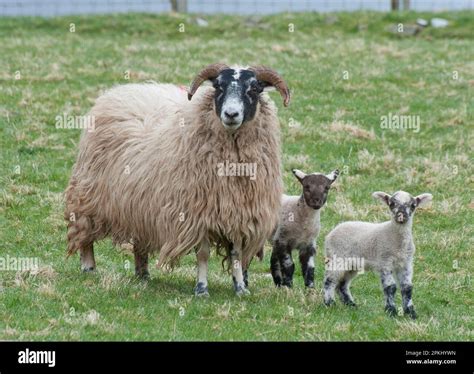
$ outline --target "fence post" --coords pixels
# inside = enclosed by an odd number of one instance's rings
[[[399,10],[399,0],[391,0],[391,9],[392,11],[397,10]]]
[[[185,13],[187,12],[187,0],[171,0],[171,3],[172,9],[174,12]]]

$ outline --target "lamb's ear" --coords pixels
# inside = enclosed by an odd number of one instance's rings
[[[428,193],[424,193],[415,197],[415,199],[417,207],[423,207],[429,204],[432,200],[432,194]]]
[[[326,176],[330,181],[331,179],[331,184],[336,180],[339,175],[339,173],[340,173],[338,169],[335,169],[335,170],[331,172],[332,173],[326,175]]]
[[[379,199],[388,205],[391,197],[392,196],[384,192],[378,191],[377,191],[372,194],[372,196],[375,198]]]
[[[300,170],[296,169],[293,169],[292,171],[293,173],[300,182],[306,177],[306,174]]]

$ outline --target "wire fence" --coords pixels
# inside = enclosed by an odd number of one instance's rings
[[[47,17],[65,15],[125,13],[132,12],[159,13],[171,12],[173,9],[191,13],[212,14],[221,13],[246,15],[255,14],[268,14],[284,12],[309,12],[353,11],[360,10],[390,11],[394,2],[400,3],[400,9],[407,7],[412,10],[423,11],[462,10],[474,10],[474,0],[325,0],[103,0],[99,1],[81,0],[0,0],[0,16],[42,16]]]

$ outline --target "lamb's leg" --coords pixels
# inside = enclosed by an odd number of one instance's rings
[[[232,267],[232,274],[235,292],[239,296],[251,293],[247,289],[245,285],[243,274],[242,265],[242,250],[241,246],[234,243],[230,244],[230,252]]]
[[[275,252],[278,259],[282,275],[282,285],[286,286],[291,288],[293,283],[293,277],[295,266],[292,259],[291,254],[291,247],[287,243],[277,240],[273,244],[273,252]]]
[[[208,287],[207,275],[208,271],[208,261],[210,254],[210,246],[207,241],[203,241],[200,246],[197,250],[196,253],[198,265],[197,274],[197,283],[195,289],[195,296],[209,296]]]
[[[353,278],[357,275],[357,271],[347,271],[343,276],[340,281],[337,288],[338,291],[342,301],[345,305],[352,306],[356,306],[350,291],[350,284]]]
[[[413,287],[412,284],[412,267],[410,263],[407,267],[397,272],[397,276],[400,286],[401,290],[403,310],[405,315],[409,315],[412,319],[416,319],[417,316],[415,310],[412,299],[412,291]]]
[[[329,306],[335,303],[334,296],[336,287],[339,281],[339,273],[331,270],[332,271],[326,271],[324,279],[324,285],[323,283],[324,293],[324,302],[326,306]]]
[[[134,243],[134,249],[135,271],[135,276],[141,279],[149,279],[150,275],[148,269],[148,253],[145,253],[147,252],[140,250]]]
[[[282,275],[281,268],[278,256],[275,249],[273,249],[270,260],[271,270],[272,277],[274,282],[277,287],[280,287],[282,283]]]
[[[381,273],[381,280],[386,301],[385,310],[389,315],[393,317],[397,315],[396,307],[394,302],[394,298],[396,293],[396,284],[393,276],[391,271],[383,270]]]
[[[80,248],[80,256],[81,268],[83,272],[89,272],[94,270],[96,266],[94,255],[93,245],[93,241],[89,244],[85,245],[84,246]]]
[[[316,250],[313,244],[311,244],[306,247],[300,248],[299,258],[302,270],[302,273],[304,278],[305,286],[309,288],[314,288],[314,271],[315,267],[314,263],[314,259],[316,252]]]

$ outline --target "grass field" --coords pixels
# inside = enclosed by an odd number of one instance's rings
[[[0,209],[1,257],[39,257],[40,266],[37,271],[0,271],[0,340],[451,340],[474,340],[472,273],[473,269],[473,164],[474,12],[436,14],[452,22],[446,29],[426,29],[415,37],[402,37],[386,31],[391,24],[410,24],[419,17],[432,18],[431,14],[403,13],[395,14],[361,13],[280,15],[261,18],[207,17],[209,27],[198,27],[191,16],[176,15],[160,16],[142,15],[71,17],[48,19],[0,19],[0,142],[1,152]],[[317,288],[305,292],[299,268],[293,290],[275,289],[269,274],[269,250],[264,261],[251,264],[250,296],[240,299],[234,296],[230,276],[222,271],[219,257],[213,256],[210,268],[210,299],[197,299],[192,295],[195,282],[195,256],[189,255],[173,273],[167,274],[152,267],[150,282],[139,282],[133,277],[133,256],[114,247],[107,239],[96,246],[98,269],[95,274],[81,274],[78,256],[65,260],[65,227],[62,196],[75,158],[80,130],[55,128],[56,116],[85,114],[102,91],[116,84],[154,80],[187,84],[204,65],[218,61],[247,64],[265,64],[282,72],[294,94],[289,109],[283,109],[279,95],[272,94],[280,110],[286,192],[296,194],[301,191],[290,171],[294,167],[308,171],[330,171],[337,167],[343,171],[323,211],[316,272]],[[374,190],[393,192],[400,189],[416,194],[430,192],[435,198],[432,206],[417,213],[413,227],[417,249],[414,280],[414,300],[419,317],[416,322],[404,317],[390,318],[383,313],[383,298],[379,278],[372,273],[358,277],[352,286],[358,309],[348,309],[339,304],[329,310],[322,304],[323,238],[338,222],[351,219],[379,221],[388,219],[388,211],[370,196]],[[390,114],[418,117],[420,129],[394,130],[381,128],[381,118]]]

